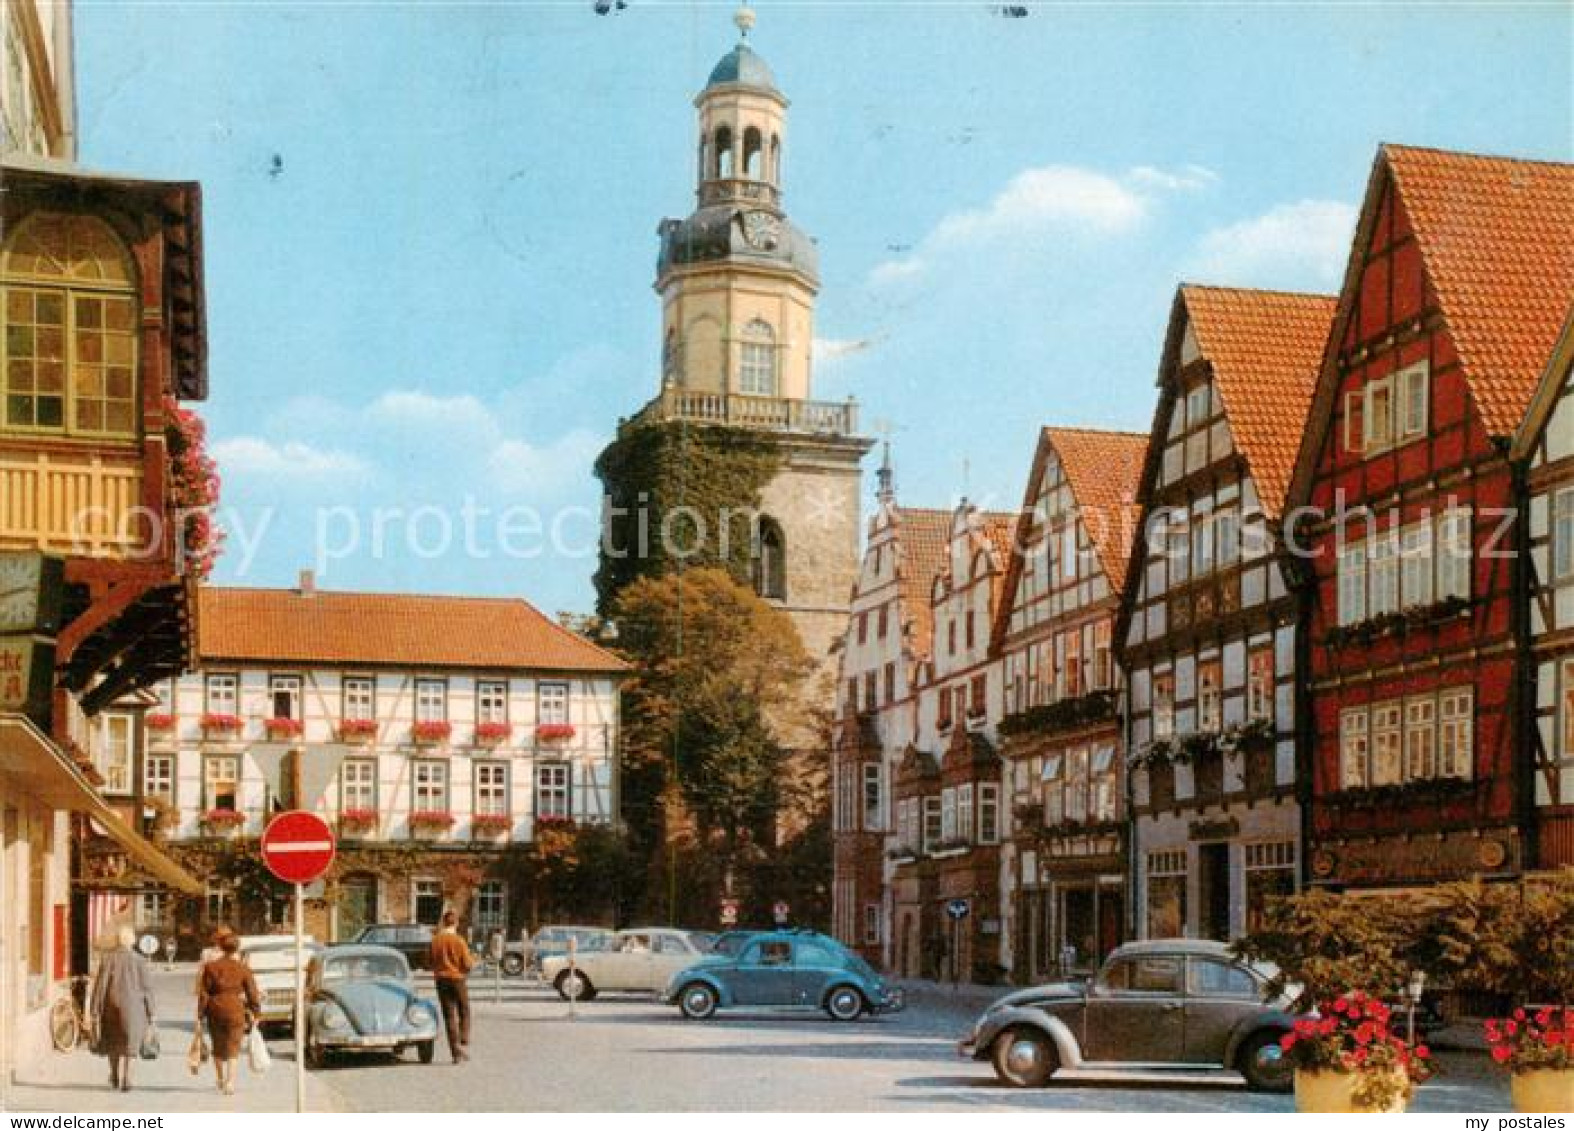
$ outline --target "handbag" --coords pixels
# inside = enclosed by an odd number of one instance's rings
[[[247,1035],[246,1042],[246,1049],[248,1064],[253,1073],[261,1074],[265,1073],[271,1065],[271,1057],[261,1033],[260,1027],[254,1025]]]
[[[194,1075],[198,1074],[202,1065],[210,1059],[211,1051],[201,1027],[201,1022],[199,1021],[193,1035],[192,1041],[188,1049],[186,1060],[189,1071]]]
[[[158,1060],[161,1054],[161,1045],[159,1033],[156,1023],[150,1021],[144,1033],[139,1050],[139,1057],[143,1060]]]

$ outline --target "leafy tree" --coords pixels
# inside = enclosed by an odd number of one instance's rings
[[[1235,951],[1247,959],[1271,962],[1279,968],[1282,981],[1301,984],[1306,1004],[1332,1000],[1355,989],[1387,999],[1405,986],[1411,968],[1406,951],[1410,935],[1403,907],[1389,899],[1352,899],[1320,890],[1312,890],[1270,902],[1262,926],[1236,942]]]

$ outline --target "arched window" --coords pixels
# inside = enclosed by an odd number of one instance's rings
[[[761,597],[780,600],[786,597],[785,537],[781,527],[774,519],[763,517],[758,521],[754,570],[754,587]]]
[[[734,174],[734,159],[731,129],[723,125],[715,133],[715,143],[716,177],[722,179],[732,178]]]
[[[769,180],[775,184],[779,184],[781,177],[781,145],[779,136],[772,134],[770,149]]]
[[[758,128],[750,127],[744,133],[743,156],[743,176],[752,180],[760,180],[763,176],[763,147],[762,136]]]
[[[19,225],[0,251],[0,281],[5,311],[5,331],[0,369],[4,427],[70,434],[132,436],[137,432],[136,323],[135,274],[128,250],[106,223],[89,216],[39,213]]]
[[[774,332],[769,324],[758,318],[745,325],[741,348],[740,389],[743,394],[765,396],[777,396],[776,353]]]

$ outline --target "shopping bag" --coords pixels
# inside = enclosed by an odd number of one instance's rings
[[[253,1072],[259,1074],[265,1073],[271,1065],[271,1057],[259,1026],[254,1025],[247,1035],[246,1046],[248,1065]]]
[[[150,1021],[144,1033],[139,1050],[139,1057],[144,1060],[158,1060],[161,1054],[160,1036],[156,1024]]]
[[[202,1065],[210,1058],[210,1050],[202,1030],[200,1021],[198,1022],[187,1055],[186,1060],[189,1071],[194,1075],[198,1074]]]

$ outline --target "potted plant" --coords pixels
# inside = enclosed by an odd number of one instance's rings
[[[145,716],[144,722],[148,730],[158,732],[166,732],[172,730],[175,724],[174,715],[169,713],[150,713]]]
[[[454,823],[454,816],[449,811],[417,810],[410,814],[409,822],[412,830],[418,833],[437,835],[451,828]]]
[[[445,720],[420,720],[412,724],[411,735],[416,744],[436,744],[444,742],[449,738],[452,728],[450,723]]]
[[[298,736],[303,733],[303,724],[301,720],[284,717],[272,717],[264,720],[263,725],[266,733],[270,739],[280,739]]]
[[[1391,1011],[1380,1001],[1355,990],[1295,1021],[1294,1028],[1281,1039],[1281,1048],[1295,1066],[1295,1090],[1297,1111],[1316,1113],[1403,1113],[1417,1084],[1431,1076],[1430,1052],[1424,1044],[1412,1048],[1390,1028]]]
[[[1510,1017],[1485,1021],[1485,1032],[1493,1060],[1511,1073],[1511,1087],[1514,1110],[1521,1113],[1559,1113],[1574,1111],[1574,1009],[1546,1007],[1533,1011],[1517,1008]]]
[[[486,838],[495,837],[508,832],[512,828],[513,820],[509,814],[477,814],[472,819],[472,827],[474,834],[477,838]]]
[[[350,808],[341,811],[339,817],[339,828],[341,833],[347,835],[362,835],[375,829],[378,822],[378,814],[374,809]]]
[[[548,741],[567,739],[573,737],[575,733],[574,725],[567,723],[542,723],[537,726],[536,731],[538,739]]]
[[[239,715],[228,713],[218,713],[210,712],[202,715],[200,722],[204,733],[210,736],[225,737],[239,732],[243,726],[243,722]]]
[[[337,731],[341,740],[348,742],[357,742],[369,740],[375,737],[377,733],[378,725],[375,719],[365,718],[347,718],[339,721]]]
[[[222,835],[232,832],[245,823],[245,814],[230,808],[213,808],[204,812],[200,819],[200,823],[205,830],[214,835]]]
[[[479,744],[498,744],[509,738],[511,734],[512,728],[507,722],[495,721],[485,721],[477,723],[474,729],[474,739]]]

